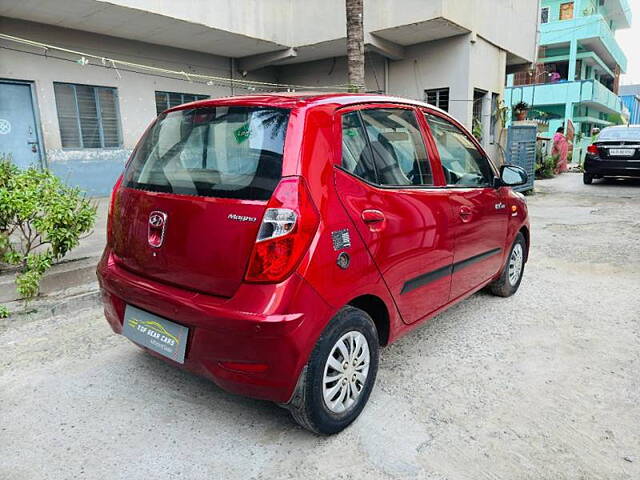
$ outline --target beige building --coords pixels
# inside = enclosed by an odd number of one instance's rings
[[[148,124],[163,108],[199,98],[289,89],[340,90],[346,83],[345,0],[55,0],[0,0],[0,153],[11,153],[17,164],[43,163],[69,181],[96,195],[107,194],[129,153]],[[366,89],[431,102],[449,111],[470,128],[475,125],[488,152],[499,159],[500,126],[494,114],[504,89],[506,73],[522,68],[535,60],[538,10],[537,0],[365,0]]]

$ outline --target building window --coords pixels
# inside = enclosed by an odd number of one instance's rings
[[[481,142],[483,136],[482,127],[484,123],[483,120],[483,114],[489,115],[489,112],[483,112],[484,106],[484,99],[487,92],[478,89],[474,89],[472,111],[472,131],[474,136]]]
[[[63,83],[54,83],[54,90],[62,144],[62,148],[113,148],[122,146],[119,114],[117,100],[117,90],[113,88]]]
[[[542,9],[541,7],[541,12],[540,23],[544,24],[549,22],[549,12],[550,8],[548,7],[543,7]]]
[[[572,19],[574,15],[574,2],[569,2],[565,3],[560,4],[560,15],[559,19],[561,20],[565,20]]]
[[[161,113],[165,110],[182,104],[192,102],[198,100],[208,99],[209,95],[204,95],[181,93],[174,92],[156,91],[155,93],[157,114]]]
[[[492,93],[491,102],[491,111],[490,134],[490,143],[495,143],[496,137],[497,126],[500,120],[499,103],[499,97],[497,93]]]
[[[441,88],[437,89],[433,89],[425,90],[425,101],[430,104],[436,106],[444,111],[448,111],[449,101],[449,88]]]

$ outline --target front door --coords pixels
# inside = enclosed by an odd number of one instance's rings
[[[24,83],[0,82],[0,154],[9,154],[13,162],[23,169],[31,165],[40,166],[40,149],[32,98],[31,85]]]
[[[405,323],[413,323],[449,302],[450,273],[453,256],[453,239],[450,227],[451,213],[448,195],[442,188],[434,188],[431,163],[427,157],[424,143],[414,109],[391,106],[348,111],[342,114],[342,168],[335,172],[336,191],[369,251],[392,295]]]
[[[426,112],[426,118],[438,152],[450,197],[453,222],[452,227],[455,243],[450,296],[452,300],[472,290],[496,275],[502,264],[508,221],[508,211],[503,190],[494,188],[495,171],[488,159],[467,133],[443,116]]]

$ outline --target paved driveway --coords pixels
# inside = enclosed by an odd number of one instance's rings
[[[566,174],[559,178],[539,183],[539,193],[529,199],[533,225],[533,247],[520,292],[508,300],[480,293],[437,317],[383,351],[377,385],[361,418],[343,433],[328,439],[314,436],[296,426],[285,411],[271,404],[229,395],[207,381],[175,369],[147,355],[122,338],[112,334],[97,310],[85,310],[71,317],[0,323],[0,479],[119,479],[182,478],[199,479],[304,478],[553,479],[640,479],[640,183],[582,185],[580,175]]]

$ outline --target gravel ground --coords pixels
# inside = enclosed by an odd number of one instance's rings
[[[72,316],[42,319],[17,318],[0,326],[0,479],[44,479],[253,478],[335,478],[518,479],[640,479],[640,202],[640,183],[606,182],[584,187],[578,174],[567,174],[538,184],[536,195],[529,198],[533,229],[531,256],[519,294],[505,300],[480,293],[450,309],[383,351],[377,385],[361,418],[343,433],[330,438],[317,437],[296,426],[286,411],[269,403],[229,395],[207,381],[175,369],[141,352],[122,337],[113,335],[97,309],[85,309]]]

